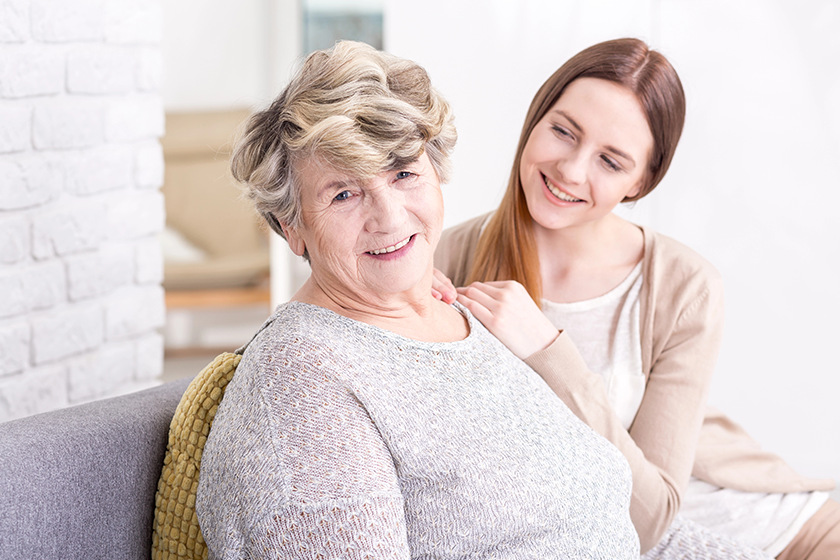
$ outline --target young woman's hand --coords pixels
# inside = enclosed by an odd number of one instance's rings
[[[520,359],[525,359],[535,353],[548,347],[557,337],[559,332],[543,314],[522,285],[515,281],[495,281],[493,282],[475,282],[464,288],[457,288],[458,295],[457,301],[466,307],[482,324]]]
[[[440,271],[438,269],[434,269],[433,275],[432,292],[433,297],[446,303],[449,304],[453,303],[457,297],[457,293],[455,288],[451,281]]]

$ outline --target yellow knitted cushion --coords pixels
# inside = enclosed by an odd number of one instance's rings
[[[214,417],[227,385],[232,378],[241,358],[240,354],[222,353],[201,371],[189,385],[176,409],[170,428],[168,444],[163,467],[156,494],[152,541],[152,560],[206,559],[209,553],[200,531],[195,511],[195,501],[199,478],[201,456]]]

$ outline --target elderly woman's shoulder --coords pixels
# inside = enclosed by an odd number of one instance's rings
[[[340,333],[325,323],[324,317],[329,318],[329,312],[316,306],[297,303],[288,303],[280,306],[241,351],[243,357],[226,392],[216,420],[232,424],[234,431],[239,424],[250,424],[254,418],[267,414],[266,424],[271,424],[283,415],[279,413],[293,401],[299,406],[299,395],[321,395],[347,391],[347,372],[353,369],[347,366]]]
[[[313,305],[297,302],[289,302],[279,306],[242,350],[243,358],[236,375],[241,379],[248,377],[256,387],[266,387],[266,376],[298,383],[314,376],[329,376],[340,382],[343,374],[354,368],[347,366],[357,345],[358,336],[352,330],[352,322],[326,309]]]
[[[288,353],[290,357],[301,356],[307,349],[312,350],[336,339],[336,334],[342,331],[341,325],[335,324],[341,322],[335,313],[317,306],[298,302],[289,302],[280,305],[255,334],[251,340],[244,348],[245,357],[267,354],[274,357]]]

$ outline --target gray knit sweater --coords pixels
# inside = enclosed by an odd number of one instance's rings
[[[619,451],[575,417],[532,370],[515,357],[464,309],[471,331],[466,340],[449,343],[421,343],[312,305],[294,302],[280,306],[248,347],[218,411],[203,455],[196,507],[202,532],[214,558],[539,558],[636,559],[639,554],[638,539],[628,513],[631,484],[629,467]]]

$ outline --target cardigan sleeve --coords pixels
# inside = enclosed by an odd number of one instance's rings
[[[642,402],[629,432],[625,430],[610,404],[602,378],[588,369],[579,353],[566,334],[562,332],[551,346],[527,358],[525,362],[538,372],[552,389],[577,416],[619,448],[629,462],[633,476],[633,485],[630,514],[639,535],[642,553],[656,545],[679,510],[681,498],[690,476],[710,382],[721,339],[723,311],[722,286],[715,276],[708,282],[695,283],[699,289],[680,292],[680,312],[674,314],[671,334],[651,368]]]
[[[455,286],[464,286],[473,263],[474,255],[481,232],[482,226],[487,219],[489,215],[485,214],[472,219],[462,224],[443,231],[441,238],[435,251],[434,266],[450,279]]]

